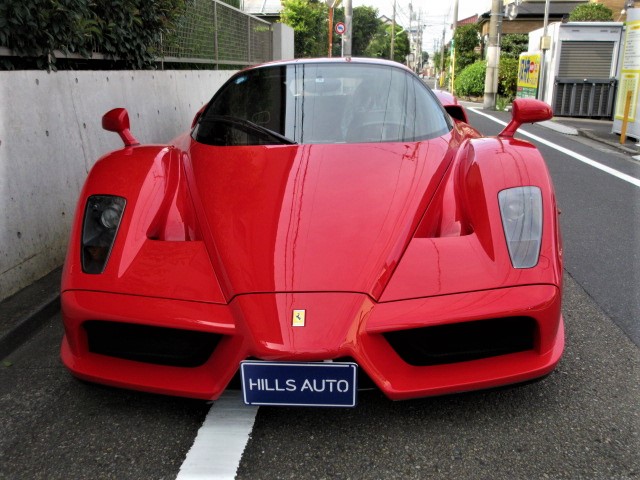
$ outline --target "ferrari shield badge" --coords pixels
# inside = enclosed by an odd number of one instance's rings
[[[292,322],[292,326],[295,327],[304,327],[305,325],[305,316],[306,310],[293,310]]]

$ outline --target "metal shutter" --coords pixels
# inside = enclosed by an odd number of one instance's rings
[[[558,77],[569,78],[609,78],[611,75],[611,69],[615,44],[613,41],[562,41],[561,48]]]

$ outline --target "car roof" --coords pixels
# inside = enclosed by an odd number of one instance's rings
[[[244,70],[250,70],[270,66],[283,66],[297,64],[326,64],[330,63],[337,64],[343,63],[350,64],[364,64],[385,66],[404,69],[409,72],[414,73],[403,64],[390,60],[375,58],[351,57],[323,57],[321,58],[304,58],[285,60],[279,60],[265,63],[249,67]]]

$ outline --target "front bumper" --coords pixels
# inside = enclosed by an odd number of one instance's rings
[[[533,285],[376,304],[368,295],[349,293],[293,293],[240,295],[227,305],[76,290],[63,292],[62,299],[65,333],[61,353],[64,364],[79,378],[109,385],[158,393],[208,399],[217,399],[236,373],[242,360],[249,358],[276,361],[318,361],[352,358],[388,397],[395,400],[487,388],[530,380],[550,373],[561,357],[564,346],[564,326],[560,310],[561,300],[560,290],[552,285]],[[487,336],[487,343],[496,344],[491,338],[502,335],[500,325],[509,326],[510,318],[516,323],[524,319],[531,328],[504,328],[512,338],[522,331],[531,336],[525,342],[515,341],[511,348],[470,355],[445,357],[444,363],[414,361],[402,351],[402,342],[389,342],[390,332],[413,331],[429,332],[429,327],[443,326],[472,325],[472,332],[482,331],[484,325],[493,325]],[[90,336],[105,334],[86,327],[97,321],[104,325],[130,324],[208,333],[215,341],[209,353],[202,357],[202,345],[198,346],[202,361],[183,364],[147,356],[144,351],[122,355],[121,343],[134,350],[137,346],[135,333],[126,341],[117,337],[127,336],[130,330],[114,329],[112,347],[108,341],[90,341]],[[306,310],[305,326],[292,326],[294,310]],[[449,343],[455,347],[457,334],[465,329],[452,328]],[[154,354],[172,342],[164,340],[154,346]],[[143,336],[145,331],[134,328],[134,332]]]

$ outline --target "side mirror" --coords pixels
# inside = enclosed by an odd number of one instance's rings
[[[448,114],[453,118],[468,124],[469,123],[466,111],[462,105],[457,104],[453,105],[443,105]]]
[[[512,108],[512,121],[497,135],[500,137],[505,137],[509,138],[513,136],[519,127],[524,123],[533,123],[548,120],[554,116],[551,107],[547,104],[539,100],[526,98],[519,98],[514,100]]]
[[[125,146],[132,146],[139,145],[139,141],[132,135],[129,129],[130,127],[130,123],[128,113],[125,108],[115,108],[104,114],[102,118],[102,126],[105,130],[118,133],[124,143]]]

